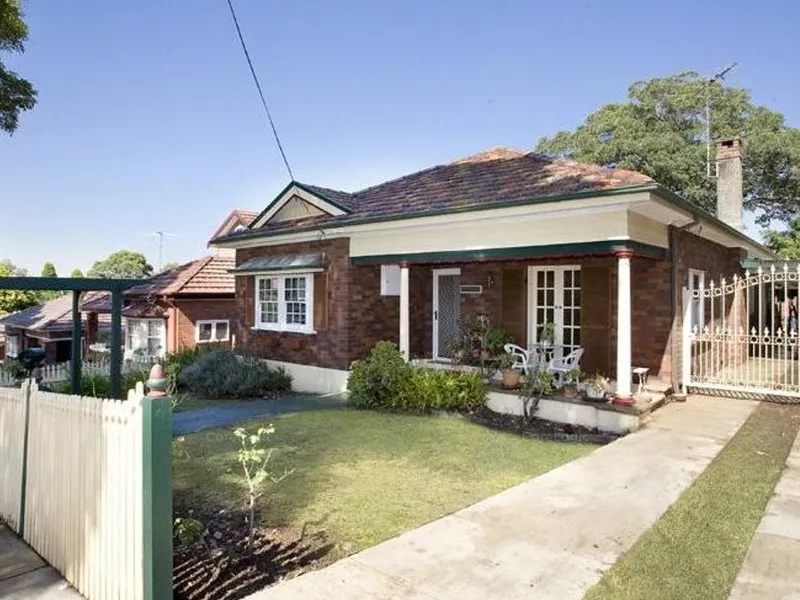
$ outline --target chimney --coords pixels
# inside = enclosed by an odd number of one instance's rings
[[[743,183],[742,152],[743,144],[741,139],[721,139],[716,142],[717,201],[717,218],[738,231],[742,231],[743,193]]]

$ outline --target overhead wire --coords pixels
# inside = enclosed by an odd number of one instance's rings
[[[265,111],[275,140],[287,171],[291,180],[294,180],[294,176],[282,144],[273,118],[257,75],[251,58],[233,5],[232,0],[227,0],[228,7],[244,54],[246,59],[253,79]]]

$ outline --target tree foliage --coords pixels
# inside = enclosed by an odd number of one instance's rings
[[[153,267],[147,261],[146,257],[140,253],[128,250],[121,250],[113,253],[105,259],[100,261],[96,261],[88,273],[89,277],[116,279],[138,279],[151,277],[153,273]]]
[[[30,83],[11,70],[7,69],[0,57],[0,129],[12,134],[17,129],[20,112],[34,108],[37,92]],[[24,44],[28,36],[28,29],[23,19],[23,14],[19,0],[0,0],[0,52],[24,53]]]
[[[57,272],[55,266],[50,262],[46,262],[43,266],[41,274],[42,277],[57,277]]]
[[[36,292],[25,290],[8,290],[0,289],[0,315],[23,310],[38,303],[38,298]],[[27,276],[27,270],[16,267],[9,259],[5,259],[0,262],[0,277],[22,277]]]
[[[771,231],[767,232],[767,245],[777,254],[782,258],[789,260],[800,260],[800,217],[795,217],[790,223],[788,229],[780,231]]]
[[[175,262],[169,262],[165,264],[164,264],[160,272],[162,273],[168,271],[169,271],[180,266],[179,263]]]
[[[79,268],[74,268],[76,269],[73,269],[70,275],[71,278],[84,278],[84,274],[83,273]]]
[[[715,213],[715,179],[706,177],[705,109],[707,89],[711,96],[711,138],[741,137],[744,141],[745,207],[757,212],[759,222],[765,224],[772,219],[788,219],[794,216],[800,206],[800,130],[787,125],[781,113],[753,104],[748,90],[711,83],[694,72],[684,72],[662,78],[634,82],[629,88],[626,102],[602,106],[573,131],[559,131],[553,137],[539,139],[537,152],[603,165],[613,165],[642,172],[700,207]]]

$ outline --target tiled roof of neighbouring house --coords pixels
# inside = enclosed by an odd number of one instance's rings
[[[255,220],[259,213],[257,212],[244,209],[234,209],[212,235],[210,239],[213,239],[219,236],[225,235],[235,230],[239,226],[246,228]]]
[[[355,223],[359,221],[420,215],[458,209],[527,201],[554,196],[629,187],[654,182],[647,176],[636,172],[568,161],[506,148],[497,148],[421,171],[356,192],[350,193],[297,183],[304,188],[349,210],[349,214],[338,216],[323,215],[300,220],[270,223],[258,233],[280,232],[305,226],[321,226],[333,223]],[[231,233],[230,238],[253,235],[254,230]]]
[[[38,304],[25,310],[0,318],[0,326],[10,326],[15,328],[42,331],[53,330],[72,330],[72,294],[65,294],[52,300]],[[94,302],[104,297],[105,292],[87,292],[84,297],[84,302]]]
[[[233,295],[235,291],[234,275],[230,272],[235,266],[235,261],[233,257],[221,256],[206,256],[156,275],[140,284],[125,290],[124,296],[168,296],[206,294],[212,295],[227,294]],[[82,303],[82,310],[91,312],[96,311],[110,311],[110,295],[106,292],[103,296]]]

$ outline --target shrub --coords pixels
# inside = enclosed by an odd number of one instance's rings
[[[254,357],[240,356],[229,350],[213,350],[206,352],[201,352],[201,356],[195,361],[182,369],[178,377],[178,383],[186,388],[194,395],[206,398],[246,398],[258,397],[274,392],[291,391],[291,376],[282,368],[273,368],[263,361]]]
[[[353,363],[348,383],[349,404],[358,409],[381,409],[414,412],[426,412],[435,410],[458,411],[467,411],[475,409],[484,403],[486,395],[485,385],[479,374],[424,369],[412,366],[405,361],[395,345],[389,342],[380,342],[372,350],[368,358]]]
[[[347,386],[349,393],[348,401],[353,406],[360,409],[379,408],[387,408],[396,404],[413,373],[413,367],[407,363],[395,345],[391,342],[381,341],[373,347],[367,359],[356,361],[352,364]]]
[[[79,396],[103,398],[111,398],[111,392],[110,377],[99,374],[87,374],[83,373],[81,377]],[[127,399],[128,390],[135,388],[137,382],[146,382],[149,377],[149,373],[145,371],[139,371],[122,374],[121,389],[120,399]],[[66,381],[54,382],[50,387],[53,392],[64,394],[72,394],[71,381]]]
[[[402,404],[404,409],[416,412],[425,412],[433,410],[452,411],[472,411],[484,404],[486,397],[486,388],[482,378],[478,373],[457,372],[419,368],[415,368],[409,384],[401,398]]]
[[[176,352],[167,354],[163,362],[164,372],[168,382],[167,389],[167,393],[171,396],[176,395],[179,389],[180,374],[184,368],[196,362],[200,357],[206,353],[219,350],[227,350],[229,346],[225,343],[205,343],[190,347],[186,346],[182,347]]]

